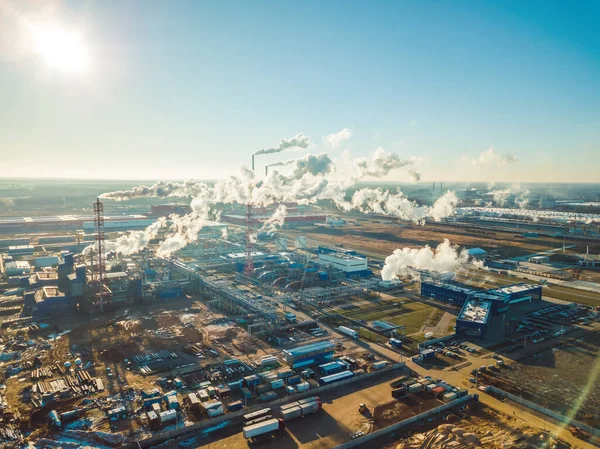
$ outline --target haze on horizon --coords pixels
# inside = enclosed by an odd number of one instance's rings
[[[0,151],[0,177],[38,177],[108,179],[219,179],[250,163],[251,154],[303,133],[311,143],[290,156],[324,151],[339,161],[369,155],[381,148],[418,161],[422,181],[600,182],[600,33],[595,22],[600,13],[598,2],[578,2],[575,9],[566,2],[517,1],[443,2],[241,2],[92,2],[0,0]],[[291,157],[277,152],[257,157],[257,169]],[[393,171],[384,181],[409,181]]]

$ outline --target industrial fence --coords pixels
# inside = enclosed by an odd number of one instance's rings
[[[565,416],[546,408],[527,400],[498,388],[490,385],[488,392],[491,392],[532,409],[552,418],[567,425],[569,425],[578,428],[595,436],[600,436],[600,430],[582,423],[571,418]]]
[[[392,425],[347,442],[337,446],[333,449],[347,449],[352,448],[401,429],[410,425],[424,420],[435,415],[473,400],[478,400],[478,395],[468,395],[437,407]]]
[[[252,412],[266,408],[271,408],[278,405],[305,398],[359,381],[382,375],[405,367],[405,363],[397,363],[384,368],[327,385],[314,388],[303,392],[285,396],[263,404],[258,404],[238,411],[232,412],[212,418],[207,419],[197,423],[170,431],[162,432],[157,435],[122,446],[127,449],[138,449],[155,445],[170,439],[194,433],[200,435],[209,433],[212,431],[226,427],[231,424],[230,421]]]

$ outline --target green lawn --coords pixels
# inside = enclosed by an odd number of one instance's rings
[[[424,323],[436,308],[416,301],[410,301],[403,297],[404,304],[394,301],[381,301],[369,304],[362,305],[358,308],[348,310],[336,309],[335,312],[353,319],[370,321],[383,320],[391,323],[405,326],[404,334],[408,335],[419,331]]]

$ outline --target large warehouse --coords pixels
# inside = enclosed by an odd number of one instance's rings
[[[318,256],[319,264],[322,266],[330,266],[344,272],[347,277],[363,277],[372,275],[372,273],[368,267],[367,258],[345,253],[320,253]]]

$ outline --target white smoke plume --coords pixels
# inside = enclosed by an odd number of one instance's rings
[[[381,178],[389,174],[389,172],[395,169],[413,165],[416,163],[416,159],[402,159],[398,154],[386,152],[383,148],[378,148],[375,153],[371,158],[359,158],[354,161],[354,165],[358,170],[360,179],[367,176],[372,177]],[[415,173],[413,177],[417,176],[420,180],[420,174]]]
[[[109,199],[121,201],[133,198],[150,197],[158,198],[173,197],[191,197],[199,195],[201,192],[203,184],[190,180],[181,183],[160,181],[150,186],[136,186],[129,190],[114,191],[100,195],[100,199]]]
[[[516,162],[519,159],[511,153],[500,154],[496,152],[493,148],[489,148],[488,150],[481,153],[476,158],[464,157],[461,160],[465,162],[470,162],[473,166],[477,167],[486,166],[496,166],[505,165]]]
[[[290,165],[295,163],[296,161],[295,159],[291,159],[293,160],[282,161],[274,163],[267,165],[268,168],[272,167],[285,166]]]
[[[314,176],[324,175],[330,173],[333,168],[333,162],[326,153],[321,153],[317,155],[309,154],[295,161],[295,167],[292,176],[295,179],[299,179],[307,173],[309,173]]]
[[[416,202],[409,200],[403,192],[399,192],[393,193],[389,191],[378,188],[366,188],[355,191],[350,202],[342,200],[336,203],[339,207],[347,211],[356,210],[366,213],[373,213],[394,216],[404,220],[412,221],[418,223],[424,224],[427,218],[431,218],[438,221],[454,214],[459,200],[454,192],[449,191],[437,199],[435,203],[430,207],[426,206],[419,206]]]
[[[271,217],[263,223],[262,230],[268,232],[269,234],[274,233],[278,229],[282,228],[285,222],[285,218],[287,214],[287,210],[286,206],[282,204],[278,206]]]
[[[198,202],[192,204],[192,212],[183,216],[179,216],[174,214],[169,217],[172,223],[165,237],[165,241],[161,242],[156,252],[160,257],[168,257],[174,252],[179,250],[198,239],[198,235],[203,226],[209,221],[210,215],[210,210],[205,203]]]
[[[524,190],[526,191],[521,192],[517,195],[515,199],[515,203],[519,208],[523,209],[527,207],[529,203],[529,196],[530,194],[529,190]]]
[[[352,130],[348,128],[344,128],[338,132],[327,135],[322,137],[322,140],[324,144],[332,148],[340,148],[341,143],[351,138],[353,134]]]
[[[426,270],[438,272],[455,271],[468,261],[468,255],[466,251],[458,251],[457,247],[452,246],[447,238],[437,248],[433,249],[428,246],[418,249],[411,248],[397,249],[389,256],[385,260],[385,264],[381,272],[381,276],[383,280],[391,280],[399,276],[409,276],[418,277],[416,270]]]
[[[487,193],[487,195],[491,196],[495,204],[502,206],[505,205],[509,198],[511,194],[512,194],[511,189],[503,189],[501,190],[494,190]]]
[[[272,204],[292,202],[300,204],[313,204],[320,200],[328,200],[348,211],[354,209],[368,213],[372,212],[395,216],[402,219],[423,223],[429,218],[439,220],[453,213],[457,200],[455,195],[449,192],[430,207],[420,206],[406,197],[402,192],[393,193],[379,189],[362,189],[356,192],[350,201],[346,201],[346,191],[363,176],[386,176],[392,169],[414,164],[416,159],[406,161],[379,148],[372,158],[360,158],[353,165],[359,169],[359,177],[347,176],[345,172],[337,173],[335,165],[327,154],[307,155],[293,161],[294,169],[287,175],[274,170],[262,179],[257,179],[253,171],[243,166],[239,173],[211,185],[201,182],[169,183],[161,182],[151,186],[141,186],[128,190],[103,194],[103,198],[121,200],[137,197],[157,196],[162,197],[192,197],[191,205],[192,213],[186,216],[170,219],[174,222],[168,232],[165,240],[158,253],[166,256],[197,239],[197,233],[218,204],[251,204],[255,206],[267,206]]]
[[[255,152],[254,155],[259,155],[277,153],[288,150],[293,148],[304,149],[308,148],[310,145],[310,140],[300,132],[297,135],[288,139],[282,139],[276,147],[265,148]]]
[[[149,243],[152,239],[156,238],[161,228],[163,228],[166,224],[166,218],[162,217],[142,231],[133,231],[119,237],[117,240],[105,242],[105,252],[114,252],[126,256],[134,254],[146,248]],[[91,244],[82,251],[85,256],[95,249],[95,244]]]
[[[435,201],[433,205],[428,211],[428,217],[432,218],[436,221],[440,221],[444,218],[451,216],[455,214],[459,199],[456,194],[452,191],[448,191],[441,196]]]

